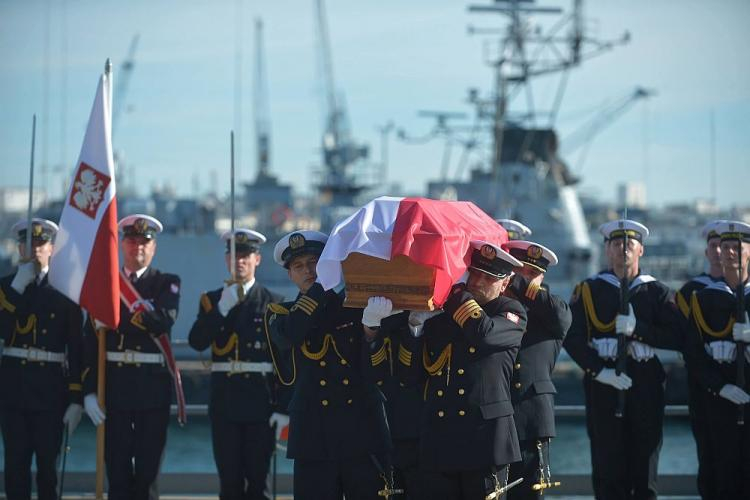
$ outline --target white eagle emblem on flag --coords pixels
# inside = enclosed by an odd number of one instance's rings
[[[91,218],[95,220],[97,211],[104,198],[104,194],[110,182],[110,178],[83,162],[81,162],[74,180],[69,202],[71,206],[77,209]]]

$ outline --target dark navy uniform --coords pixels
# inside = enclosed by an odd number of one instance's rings
[[[154,307],[153,311],[132,313],[121,304],[119,329],[106,331],[106,392],[105,455],[110,499],[144,499],[149,497],[149,489],[157,478],[162,455],[166,441],[173,382],[164,360],[155,363],[134,361],[137,354],[162,356],[153,338],[164,333],[170,334],[178,313],[180,278],[149,267],[133,284],[144,300],[149,300]],[[86,368],[83,379],[85,394],[95,393],[97,382],[97,337],[89,322],[84,339]]]
[[[736,352],[736,345],[732,338],[732,328],[736,311],[736,294],[722,279],[693,294],[690,304],[690,322],[686,347],[686,359],[689,369],[700,383],[702,400],[705,410],[708,452],[712,458],[712,472],[716,480],[715,489],[710,493],[709,498],[750,498],[750,428],[747,419],[742,427],[737,424],[738,406],[718,395],[725,384],[736,385],[737,361],[745,363],[745,373],[750,373],[749,353]],[[746,310],[750,312],[750,283],[744,286]],[[750,393],[750,382],[740,389]]]
[[[405,498],[418,498],[424,487],[419,466],[419,450],[420,420],[424,402],[421,388],[413,384],[407,385],[400,373],[410,368],[413,359],[417,363],[419,356],[414,357],[405,345],[404,338],[411,336],[408,327],[408,313],[402,313],[383,319],[379,334],[369,345],[369,356],[370,376],[382,390],[386,398],[385,406],[392,442],[391,460],[394,470],[394,482],[395,488],[404,490]]]
[[[294,387],[289,407],[290,423],[287,455],[294,460],[294,495],[297,500],[337,499],[345,495],[347,499],[376,499],[384,484],[378,474],[387,467],[386,455],[391,445],[383,405],[384,398],[377,385],[367,382],[362,365],[368,361],[369,352],[363,342],[362,309],[343,308],[343,296],[333,291],[325,291],[317,282],[292,304],[273,305],[269,307],[269,325],[271,338],[280,354],[290,361],[280,368],[281,379]]]
[[[699,493],[704,500],[709,500],[715,498],[712,494],[715,489],[715,476],[712,472],[713,462],[708,444],[705,401],[704,392],[691,365],[687,363],[688,382],[687,386],[688,392],[688,402],[691,427],[696,444],[698,463],[697,485]],[[676,302],[681,312],[687,321],[690,315],[689,305],[691,300],[692,294],[710,285],[721,278],[714,278],[703,272],[684,284],[676,294]]]
[[[632,387],[627,391],[624,418],[614,417],[619,390],[594,380],[602,369],[615,367],[614,351],[607,354],[608,346],[616,345],[615,318],[619,311],[620,297],[620,281],[612,271],[605,271],[577,285],[571,300],[572,324],[563,345],[573,359],[585,372],[583,383],[586,401],[587,428],[591,444],[594,489],[597,498],[656,498],[656,491],[658,456],[662,440],[665,372],[653,348],[681,350],[680,314],[667,287],[650,276],[640,274],[630,283],[629,300],[637,320],[634,332],[628,343],[629,349],[626,373],[632,380]]]
[[[528,322],[514,366],[511,394],[514,410],[514,417],[522,454],[522,461],[511,465],[510,474],[511,481],[523,476],[523,483],[509,491],[508,499],[538,498],[541,493],[531,490],[532,484],[547,479],[539,476],[541,452],[545,467],[549,466],[549,440],[556,436],[554,412],[554,396],[556,390],[551,377],[563,340],[572,320],[569,306],[563,299],[550,293],[546,287],[540,288],[532,300],[528,295],[529,282],[523,275],[516,275],[505,295],[519,300],[527,311]]]
[[[199,352],[210,346],[212,355],[211,393],[209,411],[211,422],[213,450],[221,484],[220,499],[265,499],[265,482],[275,442],[274,430],[269,426],[269,419],[276,406],[274,387],[276,383],[263,324],[263,316],[269,303],[280,301],[281,297],[255,282],[241,302],[230,310],[226,317],[219,313],[218,305],[223,288],[202,294],[198,316],[189,333],[189,344]]]
[[[510,388],[514,362],[526,325],[526,312],[518,301],[502,296],[480,306],[463,286],[456,286],[444,306],[444,313],[426,320],[421,337],[404,337],[405,351],[402,356],[411,360],[412,381],[421,379],[425,402],[421,420],[420,465],[425,471],[425,497],[437,499],[482,498],[494,489],[496,479],[502,484],[506,478],[506,465],[521,459],[514,419]]]
[[[38,283],[34,281],[20,294],[10,286],[14,276],[0,279],[0,330],[5,346],[0,368],[0,423],[3,432],[6,495],[10,499],[31,499],[31,468],[32,456],[36,455],[37,491],[39,499],[57,499],[57,481],[56,462],[63,434],[63,413],[69,403],[82,404],[81,383],[82,342],[81,333],[83,319],[80,308],[50,285],[46,276]],[[11,352],[21,354],[25,351],[28,357],[9,356]],[[50,362],[50,354],[60,360]]]

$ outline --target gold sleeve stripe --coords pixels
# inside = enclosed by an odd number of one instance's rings
[[[732,316],[730,318],[726,326],[723,330],[719,331],[712,330],[704,319],[700,305],[695,292],[692,295],[691,300],[690,309],[692,313],[699,330],[704,332],[713,337],[718,338],[725,338],[729,335],[733,328],[735,320]]]
[[[200,303],[202,308],[205,313],[210,313],[213,308],[213,306],[210,299],[207,294],[205,294],[205,293],[201,295]]]
[[[471,317],[476,319],[481,316],[481,308],[475,300],[470,300],[465,303],[454,313],[453,317],[456,322],[462,327],[467,320]]]
[[[374,354],[370,356],[372,366],[376,366],[384,362],[387,358],[387,354],[386,350],[385,345],[382,345],[380,349]]]
[[[74,383],[70,383],[69,386],[68,385],[70,391],[78,391],[78,392],[82,391],[82,384]]]
[[[400,345],[398,354],[399,360],[403,365],[407,366],[411,366],[412,358],[412,352],[404,348],[403,345]]]
[[[270,303],[269,302],[268,307],[273,313],[278,314],[285,315],[289,314],[289,310],[280,304],[274,303]]]
[[[303,296],[298,299],[297,303],[303,303],[308,305],[313,309],[317,308],[318,304],[316,301],[307,296]]]
[[[682,294],[678,291],[676,295],[677,299],[677,304],[680,310],[685,317],[688,318],[690,314],[690,308],[687,302]]]
[[[314,310],[310,309],[308,305],[304,304],[302,304],[298,302],[299,303],[296,303],[291,307],[290,312],[293,312],[297,310],[301,310],[309,316],[312,315],[313,311]]]
[[[540,289],[540,285],[536,282],[531,282],[533,283],[530,283],[524,295],[529,299],[534,301]]]
[[[5,309],[12,313],[14,313],[16,308],[15,305],[11,304],[7,299],[2,289],[0,289],[0,309]]]

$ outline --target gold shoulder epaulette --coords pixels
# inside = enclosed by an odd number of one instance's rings
[[[289,314],[289,310],[280,304],[276,303],[269,303],[267,307],[272,313],[278,314],[285,315]]]
[[[206,293],[203,293],[201,296],[200,303],[202,308],[205,313],[210,313],[213,308],[212,302]]]

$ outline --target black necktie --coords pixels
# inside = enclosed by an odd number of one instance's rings
[[[129,281],[130,279],[131,283],[135,284],[138,278],[136,273],[135,272],[131,272],[129,276]]]

